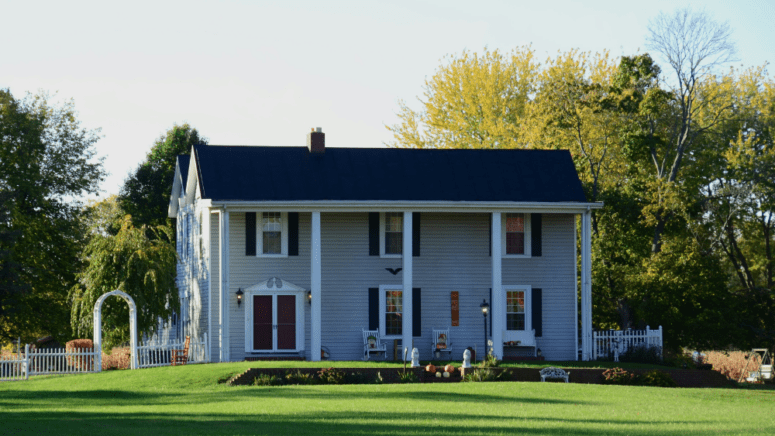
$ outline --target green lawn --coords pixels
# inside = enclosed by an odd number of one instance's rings
[[[226,364],[195,365],[72,376],[53,376],[22,382],[0,383],[0,435],[37,434],[142,434],[267,434],[319,435],[324,434],[371,435],[391,434],[414,435],[570,434],[593,435],[775,434],[775,391],[738,389],[677,389],[549,383],[489,383],[257,387],[233,387],[217,383],[217,379],[258,365],[248,362]],[[375,366],[374,363],[344,362],[340,366]],[[260,366],[289,366],[289,362],[263,363]],[[310,362],[297,362],[294,366],[310,366]]]

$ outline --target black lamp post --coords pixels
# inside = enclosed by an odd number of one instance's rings
[[[240,287],[236,293],[238,305],[239,308],[240,306],[242,301],[242,297],[244,294]]]
[[[483,298],[483,302],[480,306],[484,317],[484,343],[485,347],[482,355],[483,361],[486,360],[487,350],[487,317],[490,305]]]

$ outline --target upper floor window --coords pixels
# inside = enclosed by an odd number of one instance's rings
[[[530,235],[530,214],[520,213],[507,213],[503,215],[502,224],[502,237],[503,255],[518,257],[530,257],[530,238],[526,236]]]
[[[257,252],[259,256],[287,256],[288,250],[288,232],[287,213],[283,212],[262,212],[257,221]]]
[[[403,212],[386,212],[381,215],[381,255],[389,257],[400,257],[403,252]]]

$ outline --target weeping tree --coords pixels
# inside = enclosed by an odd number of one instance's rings
[[[93,333],[93,310],[95,302],[102,294],[118,289],[128,294],[135,300],[138,310],[138,331],[147,334],[155,333],[159,325],[159,319],[167,319],[179,309],[175,281],[176,250],[172,242],[172,229],[167,226],[133,226],[130,215],[124,215],[114,224],[119,230],[114,234],[94,228],[91,239],[83,253],[84,261],[87,265],[77,276],[77,284],[71,288],[69,296],[71,303],[71,324],[74,332],[81,337],[90,337]],[[105,301],[103,308],[103,334],[105,347],[109,348],[129,340],[129,314],[127,305],[122,299],[112,298]],[[104,226],[106,220],[94,219],[95,223]],[[113,207],[101,207],[111,213],[117,209]]]

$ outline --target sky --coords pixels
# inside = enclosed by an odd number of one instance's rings
[[[0,88],[8,88],[16,98],[43,90],[74,101],[83,128],[100,128],[102,137],[95,147],[110,174],[101,187],[101,196],[117,193],[128,174],[142,162],[155,141],[175,124],[189,123],[214,145],[304,145],[311,127],[323,127],[327,147],[381,147],[393,138],[385,126],[396,124],[399,99],[416,107],[425,79],[433,75],[445,56],[486,49],[506,51],[529,44],[540,61],[571,49],[598,52],[608,50],[614,57],[644,52],[648,22],[658,14],[689,5],[731,25],[738,50],[738,67],[758,66],[775,60],[775,1],[663,1],[633,2],[611,1],[414,1],[410,2],[336,1],[205,1],[61,2],[1,0],[3,42],[0,46]]]

